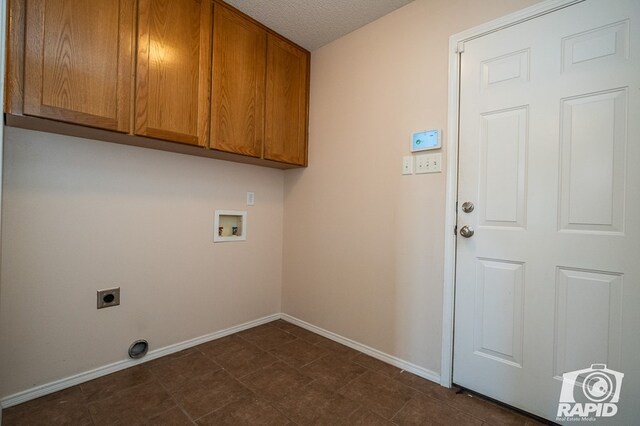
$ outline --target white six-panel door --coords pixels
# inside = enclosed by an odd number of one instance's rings
[[[461,59],[458,214],[458,230],[467,225],[476,232],[466,239],[458,231],[457,249],[454,355],[454,383],[555,421],[563,373],[601,364],[625,373],[618,413],[613,419],[614,424],[640,424],[640,0],[589,0],[464,43]],[[466,201],[474,203],[474,210],[466,214],[460,206]]]

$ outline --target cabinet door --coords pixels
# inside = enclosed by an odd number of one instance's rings
[[[251,21],[216,3],[214,7],[213,50],[213,88],[211,118],[211,135],[210,148],[261,158],[264,130],[265,72],[267,40],[266,31]]]
[[[210,0],[140,0],[138,7],[138,39],[136,83],[135,134],[172,141],[203,146],[208,144],[209,100],[210,81],[211,5]]]
[[[287,42],[270,34],[268,38],[265,122],[265,135],[264,158],[277,161],[300,165],[306,165],[307,143],[307,121],[309,54]]]
[[[25,37],[24,114],[123,132],[130,131],[131,75],[134,0],[27,0]]]

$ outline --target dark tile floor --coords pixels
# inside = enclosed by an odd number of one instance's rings
[[[128,369],[4,410],[2,420],[4,425],[193,425],[393,425],[444,424],[467,425],[535,425],[535,421],[476,397],[460,394],[286,322],[278,320]]]

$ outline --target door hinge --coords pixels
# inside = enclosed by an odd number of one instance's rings
[[[465,42],[462,41],[458,42],[456,48],[455,53],[459,54],[464,52],[464,43]]]
[[[457,225],[455,225],[454,228],[454,235],[458,236],[457,235]]]

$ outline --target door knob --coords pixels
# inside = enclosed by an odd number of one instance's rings
[[[468,201],[467,201],[462,204],[462,208],[463,212],[467,213],[471,213],[474,209],[474,205],[472,202]]]
[[[474,235],[474,231],[473,228],[467,225],[464,225],[460,230],[460,235],[465,238],[469,238],[473,236]]]

